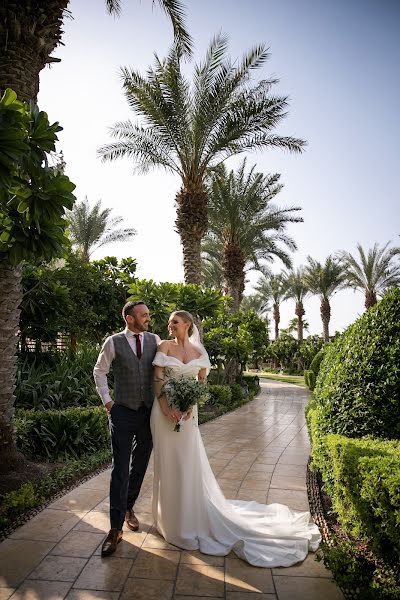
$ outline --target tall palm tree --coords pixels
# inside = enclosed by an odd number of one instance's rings
[[[201,268],[202,270],[202,285],[206,287],[224,289],[224,279],[222,266],[219,259],[219,256],[214,256],[212,247],[210,248],[210,252],[208,252],[203,248]]]
[[[272,300],[273,304],[273,316],[275,328],[275,339],[278,339],[279,335],[280,311],[280,303],[286,299],[285,293],[286,295],[285,280],[281,274],[276,275],[270,274],[269,276],[263,275],[260,277],[255,287],[256,292],[263,297],[265,301]]]
[[[39,73],[48,64],[60,61],[50,55],[61,42],[63,22],[64,18],[70,14],[67,8],[69,0],[2,0],[0,10],[0,99],[6,88],[12,88],[22,101],[36,101],[39,88]],[[0,327],[0,448],[3,463],[4,448],[10,448],[9,454],[13,453],[14,443],[13,424],[16,363],[15,355],[18,336],[18,328],[22,298],[21,265],[10,261],[6,252],[0,252],[0,306],[1,310]],[[49,227],[48,218],[43,219],[37,218],[34,227],[25,229],[24,236],[30,236],[28,245],[37,246],[36,259],[43,253],[48,257],[58,246],[58,236],[51,235],[51,229],[56,230],[60,228],[55,217]],[[157,0],[172,21],[177,42],[180,47],[180,53],[190,51],[190,38],[184,27],[182,6],[179,0]],[[43,136],[43,129],[32,145],[39,146],[43,141],[43,151],[56,150]],[[107,11],[111,14],[120,12],[121,4],[119,0],[106,0]],[[8,160],[18,164],[18,157],[22,147],[9,148]],[[59,196],[54,205],[63,197],[65,206],[71,202],[65,190]],[[54,211],[50,201],[48,202],[50,216]],[[2,128],[8,121],[0,119]],[[40,176],[40,170],[36,170],[36,176]],[[41,153],[36,152],[36,160]],[[57,194],[54,186],[52,194]],[[9,145],[12,139],[7,139]]]
[[[309,296],[310,292],[306,283],[304,275],[305,275],[304,267],[300,267],[297,269],[285,274],[284,277],[284,283],[286,290],[285,297],[288,299],[292,299],[296,301],[295,314],[297,318],[297,336],[300,343],[303,341],[303,332],[304,328],[303,321],[303,316],[305,315],[304,304],[305,299]]]
[[[207,230],[207,194],[205,182],[208,171],[231,156],[248,150],[277,147],[300,153],[305,143],[301,140],[272,133],[287,112],[287,97],[273,96],[270,92],[275,80],[263,80],[251,87],[250,80],[252,73],[263,65],[269,56],[264,46],[258,46],[247,52],[242,61],[233,63],[227,54],[227,38],[219,35],[212,40],[203,62],[195,67],[192,85],[181,72],[181,53],[174,46],[164,61],[155,56],[155,66],[149,68],[145,76],[129,68],[122,68],[123,86],[129,105],[142,120],[135,123],[129,121],[117,123],[111,131],[116,141],[101,148],[99,152],[104,160],[114,160],[124,156],[134,159],[139,172],[145,173],[156,166],[177,174],[181,180],[181,187],[176,196],[177,210],[176,226],[183,248],[185,279],[186,283],[201,283],[201,240]]]
[[[85,263],[89,263],[91,254],[97,249],[110,243],[128,241],[132,236],[136,235],[136,230],[132,228],[115,228],[123,222],[123,218],[119,216],[111,218],[112,208],[101,209],[101,201],[99,199],[91,209],[87,197],[83,201],[75,204],[73,208],[68,214],[70,225],[70,239]]]
[[[243,296],[240,307],[241,311],[245,311],[252,310],[261,318],[265,318],[269,310],[269,305],[264,296],[260,294],[256,293],[247,296]]]
[[[332,256],[328,256],[323,264],[315,260],[310,256],[308,256],[308,264],[305,270],[305,281],[311,293],[320,297],[320,312],[323,325],[324,342],[329,342],[329,325],[331,314],[330,300],[336,291],[342,289],[346,286],[345,281],[346,280],[343,265]]]
[[[381,248],[377,243],[366,253],[361,244],[357,244],[358,258],[348,252],[342,251],[337,254],[342,262],[345,270],[346,279],[349,287],[362,291],[365,295],[365,309],[369,308],[377,303],[378,296],[382,296],[390,287],[398,287],[400,284],[400,264],[395,262],[395,258],[400,255],[400,247],[395,247],[389,248],[390,241]]]
[[[28,101],[36,101],[39,89],[39,73],[48,64],[61,61],[51,55],[54,50],[61,42],[64,18],[72,16],[68,8],[69,0],[37,0],[31,3],[24,0],[2,0],[0,11],[0,95],[8,87],[12,88],[21,100]],[[173,26],[175,40],[185,54],[190,54],[192,43],[191,39],[185,28],[183,6],[179,0],[157,0],[160,6],[168,16]],[[108,12],[116,16],[120,14],[122,2],[118,0],[106,0],[105,4]]]
[[[219,249],[227,292],[234,300],[233,309],[237,311],[243,295],[246,270],[263,270],[262,261],[272,262],[278,256],[286,266],[291,267],[291,260],[287,252],[278,245],[280,241],[293,251],[296,247],[294,241],[285,233],[286,223],[302,221],[302,218],[294,214],[300,207],[280,208],[270,203],[283,187],[279,182],[279,175],[266,175],[255,172],[255,166],[246,174],[246,160],[244,160],[237,171],[228,172],[223,165],[211,175],[208,188],[209,206],[209,230],[205,239],[205,248],[214,246],[215,250]]]

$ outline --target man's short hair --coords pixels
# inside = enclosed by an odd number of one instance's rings
[[[132,315],[132,313],[135,307],[139,305],[145,305],[145,302],[141,301],[128,301],[124,306],[122,310],[122,316],[125,321],[126,319],[127,314],[128,315]]]

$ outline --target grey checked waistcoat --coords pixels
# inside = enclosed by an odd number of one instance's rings
[[[155,336],[148,332],[144,332],[142,355],[140,361],[131,348],[127,339],[124,333],[119,333],[112,336],[115,352],[115,357],[112,363],[114,378],[114,398],[115,402],[128,408],[136,410],[143,404],[150,408],[152,406],[154,398],[153,383],[153,368],[152,363],[156,353],[157,345]]]

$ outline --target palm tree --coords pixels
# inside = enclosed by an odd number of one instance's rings
[[[304,277],[305,274],[304,267],[300,267],[296,270],[294,270],[284,275],[284,284],[286,289],[285,298],[295,300],[296,304],[295,310],[295,314],[297,317],[297,336],[300,343],[303,341],[303,331],[304,327],[303,318],[305,314],[304,305],[304,301],[310,293]]]
[[[202,283],[203,287],[215,288],[224,289],[224,280],[222,266],[219,260],[219,257],[214,256],[211,246],[208,253],[205,246],[203,247],[201,268],[202,270]]]
[[[400,255],[400,248],[396,247],[388,248],[389,242],[381,248],[377,243],[366,253],[361,245],[357,243],[357,248],[359,255],[358,259],[348,252],[342,251],[338,253],[339,260],[341,260],[345,270],[346,280],[349,287],[364,292],[365,296],[365,309],[369,308],[377,303],[378,296],[382,296],[390,287],[398,287],[400,284],[400,265],[395,262],[395,258]]]
[[[64,18],[72,16],[68,8],[69,0],[37,0],[31,3],[24,0],[2,0],[2,6],[0,10],[0,95],[8,86],[15,91],[20,99],[25,101],[36,100],[39,89],[39,73],[48,64],[61,61],[51,55],[54,50],[61,42]],[[173,26],[175,41],[183,53],[190,54],[192,41],[184,26],[184,13],[182,3],[178,0],[157,0],[160,6],[168,16]],[[119,15],[121,11],[121,0],[106,0],[106,7],[109,14]]]
[[[305,271],[305,281],[311,293],[319,296],[321,301],[320,312],[323,325],[324,342],[329,342],[329,325],[331,314],[330,299],[335,292],[345,287],[345,277],[343,265],[331,256],[327,257],[324,265],[308,256],[308,264]]]
[[[302,221],[302,218],[293,214],[301,208],[293,207],[283,209],[271,204],[271,200],[279,193],[283,186],[279,182],[279,175],[267,175],[256,173],[254,167],[246,174],[246,160],[244,160],[237,172],[227,172],[224,165],[211,175],[208,188],[209,206],[209,228],[203,248],[214,248],[214,253],[219,250],[227,292],[234,300],[233,309],[237,311],[243,295],[245,280],[245,273],[249,270],[267,271],[261,261],[271,262],[278,256],[286,266],[291,267],[291,258],[278,244],[282,241],[291,251],[296,248],[294,241],[285,233],[286,223]]]
[[[60,60],[49,55],[61,42],[63,19],[69,15],[68,0],[36,0],[30,3],[23,0],[2,0],[0,10],[0,97],[6,88],[12,88],[22,101],[36,101],[39,88],[39,73],[46,65]],[[0,251],[0,296],[1,300],[0,339],[0,448],[4,465],[4,449],[9,448],[8,454],[15,454],[13,416],[16,363],[15,355],[18,337],[18,327],[22,297],[21,266],[16,260],[11,260],[7,252]],[[37,203],[34,226],[25,228],[18,245],[27,247],[25,258],[29,253],[30,247],[36,247],[31,259],[43,258],[48,260],[59,253],[60,221],[56,208],[61,205],[71,208],[73,203],[70,197],[74,184],[64,182],[62,190],[53,185],[48,195],[54,202],[47,201],[48,211],[39,212],[45,193]],[[179,0],[158,0],[171,19],[181,53],[190,50],[190,38],[184,29],[182,5]],[[24,162],[38,163],[34,171],[36,178],[44,180],[42,166],[46,152],[55,150],[54,144],[46,140],[47,132],[42,130],[31,143],[33,160]],[[23,149],[22,139],[14,148],[10,145],[13,135],[7,138],[7,166],[11,160],[16,164]],[[105,0],[109,14],[118,14],[121,7],[119,0]],[[43,119],[32,111],[32,128]],[[1,119],[2,127],[7,125],[7,119]],[[21,132],[15,127],[15,136]],[[3,182],[0,194],[4,196]],[[16,223],[22,220],[17,216]]]
[[[255,287],[256,292],[263,297],[267,302],[270,298],[273,302],[273,316],[275,327],[275,339],[278,339],[279,335],[280,311],[280,303],[286,299],[285,295],[286,291],[284,278],[281,274],[275,275],[271,274],[268,276],[262,275],[259,279]]]
[[[115,228],[123,222],[123,218],[119,216],[111,218],[112,208],[101,209],[101,199],[91,209],[87,197],[83,201],[75,204],[73,208],[68,214],[70,225],[69,229],[70,233],[70,239],[85,263],[89,263],[91,254],[97,249],[110,243],[128,241],[132,236],[136,235],[136,230],[132,228],[121,228],[117,229]]]
[[[252,310],[261,318],[266,318],[266,314],[268,313],[269,309],[268,301],[262,295],[255,293],[257,294],[251,294],[247,296],[243,296],[240,307],[240,311],[247,311]]]
[[[247,52],[242,61],[233,63],[227,55],[227,39],[219,34],[212,41],[203,62],[195,67],[192,86],[181,72],[181,54],[174,46],[164,61],[155,56],[155,67],[149,68],[145,76],[128,68],[122,68],[123,85],[129,105],[142,119],[138,124],[130,121],[116,123],[111,132],[116,141],[101,148],[99,152],[104,160],[113,160],[123,157],[133,158],[140,173],[145,173],[156,167],[162,167],[167,171],[178,174],[181,180],[181,187],[176,196],[177,210],[176,226],[183,246],[185,281],[191,283],[201,283],[201,241],[207,229],[207,195],[205,180],[210,168],[214,168],[229,157],[248,150],[275,147],[300,152],[306,142],[290,137],[282,137],[272,133],[286,113],[287,97],[274,96],[269,93],[276,80],[263,80],[251,87],[250,80],[251,74],[262,66],[268,58],[267,50],[261,45]]]

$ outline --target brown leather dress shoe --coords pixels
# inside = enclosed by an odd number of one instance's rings
[[[125,521],[127,525],[128,528],[133,531],[138,531],[139,527],[139,522],[133,510],[131,509],[126,512],[125,519]]]
[[[108,556],[115,552],[117,545],[122,539],[123,536],[122,531],[114,528],[112,528],[109,532],[102,545],[101,554],[103,556]]]

